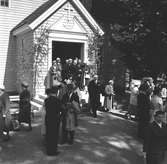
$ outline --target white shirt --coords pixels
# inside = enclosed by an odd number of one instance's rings
[[[162,128],[162,123],[163,122],[159,123],[156,121],[155,121],[160,128]]]

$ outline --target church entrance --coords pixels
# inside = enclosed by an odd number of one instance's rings
[[[83,43],[66,42],[55,41],[52,41],[52,61],[56,59],[58,56],[61,60],[62,64],[64,64],[67,58],[68,59],[73,59],[77,58],[82,60],[82,58],[83,58],[81,54],[82,54],[83,46],[84,46]]]

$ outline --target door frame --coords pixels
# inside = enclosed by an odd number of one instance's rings
[[[65,32],[63,33],[57,32],[53,32],[55,33],[50,33],[49,38],[49,42],[48,49],[49,47],[48,60],[48,70],[51,67],[52,63],[52,43],[53,41],[62,42],[80,43],[81,43],[81,58],[82,62],[87,63],[88,63],[88,39],[87,35],[83,34],[80,34],[72,32],[73,33],[67,32],[69,33]]]

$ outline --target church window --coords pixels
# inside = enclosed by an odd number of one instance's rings
[[[7,7],[9,7],[9,0],[0,0],[0,6]]]

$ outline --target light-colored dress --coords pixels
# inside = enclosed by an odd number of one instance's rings
[[[106,85],[105,90],[106,96],[105,97],[104,104],[104,108],[107,108],[109,111],[113,109],[113,97],[114,93],[113,89],[113,85]]]
[[[133,114],[136,115],[137,113],[137,97],[139,93],[139,90],[137,86],[132,86],[134,87],[131,87],[130,97],[128,111],[129,114]]]
[[[155,112],[160,110],[163,111],[163,101],[161,97],[157,95],[153,95],[151,99],[151,104],[150,117],[150,121],[151,123],[154,119],[153,120]]]
[[[66,129],[69,131],[75,131],[76,127],[76,122],[74,121],[76,121],[75,117],[75,113],[78,112],[79,112],[79,106],[78,102],[74,101],[70,102],[72,103],[67,103],[67,109],[68,107],[66,122]]]

